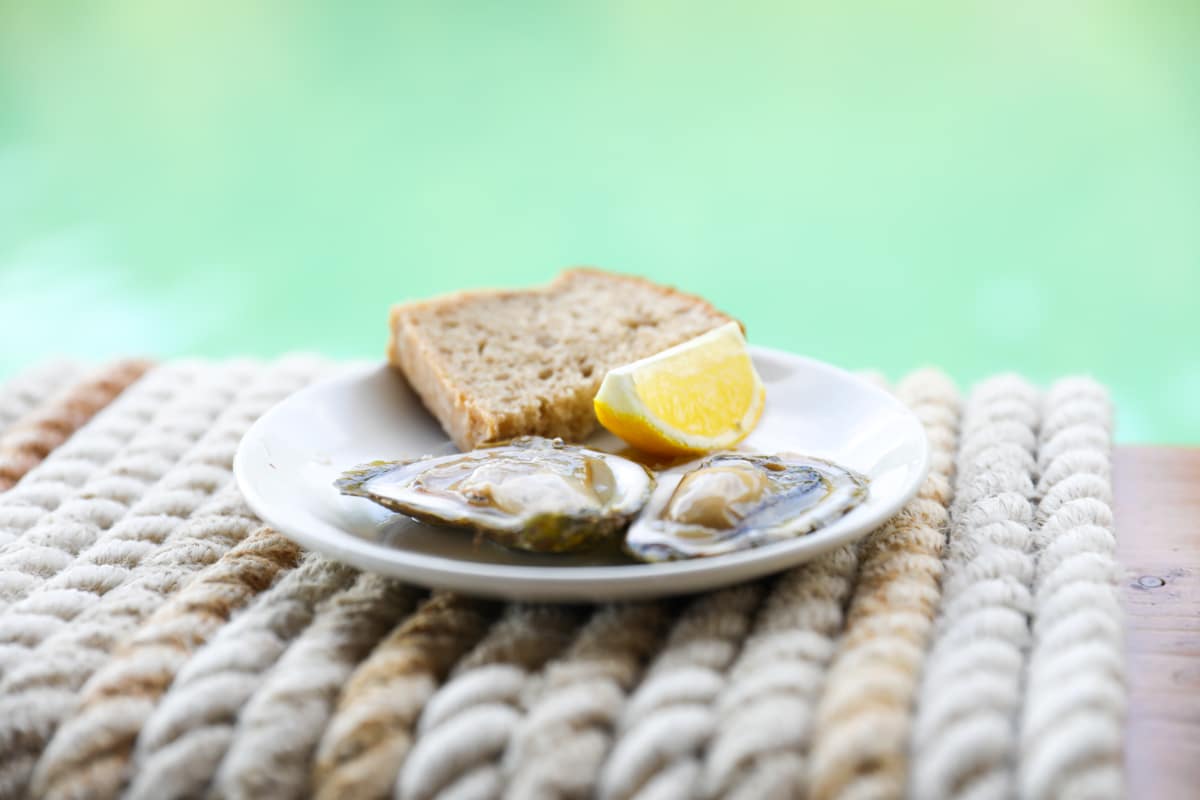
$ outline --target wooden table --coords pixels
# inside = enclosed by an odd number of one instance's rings
[[[1123,591],[1127,614],[1127,645],[1130,703],[1126,752],[1130,798],[1200,798],[1200,449],[1149,447],[1123,447],[1116,450],[1114,470],[1115,502],[1119,556],[1127,571]]]

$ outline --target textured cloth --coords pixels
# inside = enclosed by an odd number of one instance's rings
[[[936,370],[912,373],[893,387],[922,423],[932,445],[931,473],[906,509],[859,541],[776,576],[698,596],[603,606],[508,604],[420,589],[309,553],[257,520],[241,499],[230,472],[237,442],[254,419],[290,392],[329,373],[323,360],[291,357],[272,362],[122,362],[93,372],[62,362],[37,367],[0,386],[0,798],[76,798],[605,798],[1112,798],[1123,796],[1122,747],[1125,695],[1110,474],[1111,411],[1105,389],[1089,379],[1065,378],[1044,391],[1015,376],[993,377],[964,394]]]

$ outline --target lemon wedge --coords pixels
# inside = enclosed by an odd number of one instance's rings
[[[748,435],[759,421],[765,402],[765,389],[753,366],[739,323],[731,322],[693,339],[649,357],[607,372],[593,404],[601,425],[634,447],[651,454],[670,456],[704,453],[731,447]]]

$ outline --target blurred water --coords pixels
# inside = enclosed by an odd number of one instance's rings
[[[615,3],[590,7],[532,3],[488,9],[471,4],[175,3],[111,0],[78,6],[0,0],[0,314],[8,332],[0,346],[0,375],[52,353],[265,354],[308,348],[346,357],[381,353],[388,303],[468,286],[540,283],[565,264],[590,263],[642,274],[704,294],[745,321],[753,341],[895,376],[924,363],[941,364],[963,383],[1006,369],[1044,380],[1066,372],[1089,371],[1115,388],[1122,440],[1200,442],[1200,328],[1193,309],[1200,289],[1200,11],[1194,3],[900,2],[864,10],[845,4],[751,2],[715,10],[682,3]]]

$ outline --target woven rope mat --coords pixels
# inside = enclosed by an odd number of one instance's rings
[[[923,421],[933,446],[933,470],[917,498],[898,516],[857,544],[773,578],[687,599],[596,607],[508,605],[426,592],[309,554],[255,519],[232,484],[231,461],[241,434],[265,409],[330,368],[316,359],[119,364],[89,372],[73,364],[44,365],[0,387],[0,567],[0,797],[605,798],[1100,798],[1121,796],[1124,695],[1120,613],[1110,500],[1110,408],[1105,390],[1087,379],[1064,379],[1043,392],[1013,375],[987,380],[964,397],[938,372],[915,372],[893,388]]]

